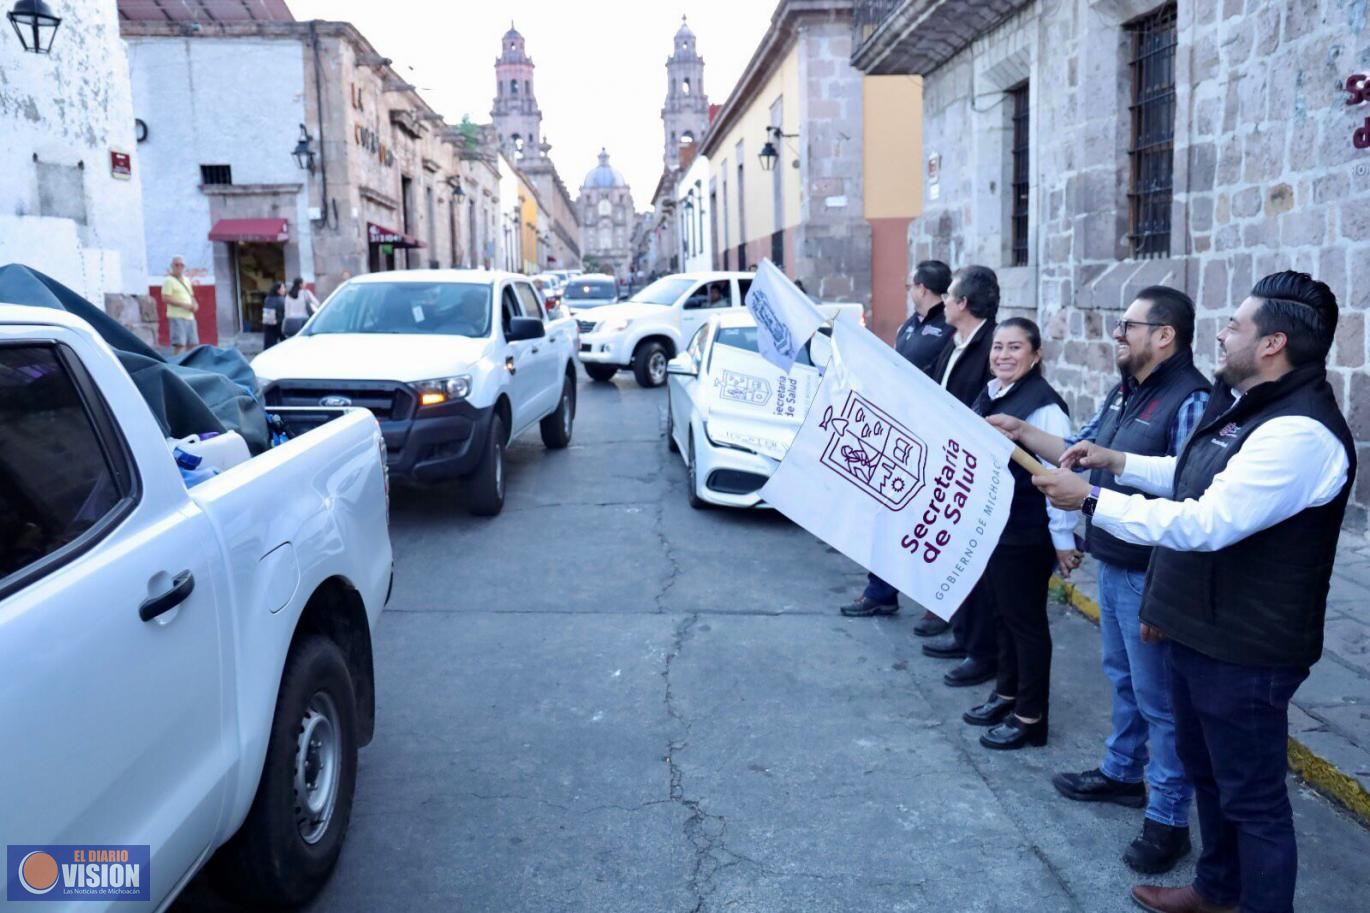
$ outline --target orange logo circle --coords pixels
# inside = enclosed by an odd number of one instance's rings
[[[33,851],[22,858],[18,873],[20,882],[27,891],[34,894],[45,894],[55,886],[58,878],[58,862],[49,854],[42,851]]]

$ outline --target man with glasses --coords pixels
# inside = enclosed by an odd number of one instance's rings
[[[1082,773],[1057,773],[1052,782],[1066,798],[1147,808],[1141,833],[1124,852],[1123,860],[1136,871],[1153,874],[1170,870],[1190,849],[1188,816],[1193,790],[1178,756],[1164,645],[1141,641],[1139,615],[1151,548],[1121,540],[1086,520],[1086,550],[1097,560],[1103,671],[1113,685],[1112,728],[1100,766]],[[1194,303],[1184,293],[1161,285],[1143,289],[1114,327],[1115,360],[1123,379],[1109,392],[1100,410],[1074,438],[1063,440],[1009,416],[991,416],[989,421],[1029,450],[1056,464],[1067,447],[1083,440],[1113,449],[1150,456],[1175,456],[1200,420],[1208,401],[1210,385],[1194,365],[1191,350],[1195,321]],[[1090,483],[1125,495],[1137,492],[1102,469],[1094,470]]]
[[[947,324],[943,299],[949,288],[952,277],[950,267],[941,261],[929,260],[920,262],[905,280],[914,311],[896,333],[895,346],[897,352],[924,373],[930,374],[934,364],[953,334]],[[841,614],[848,617],[863,617],[896,614],[899,610],[897,590],[875,574],[868,574],[868,583],[862,595],[852,603],[841,608]],[[947,630],[948,624],[930,611],[914,625],[914,633],[920,636],[934,636]]]

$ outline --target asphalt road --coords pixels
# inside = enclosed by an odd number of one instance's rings
[[[506,511],[491,521],[466,516],[451,489],[396,490],[392,512],[397,586],[377,634],[378,730],[362,757],[351,834],[332,882],[311,909],[320,913],[627,911],[822,911],[1124,911],[1133,877],[1118,856],[1140,827],[1140,811],[1067,803],[1049,785],[1051,773],[1095,766],[1107,727],[1108,690],[1098,666],[1096,629],[1064,608],[1054,610],[1053,728],[1049,747],[1005,754],[985,751],[958,717],[989,689],[951,690],[939,683],[946,664],[923,657],[909,631],[915,611],[887,620],[842,619],[835,608],[865,581],[861,569],[772,512],[694,511],[686,504],[683,465],[664,445],[664,391],[645,391],[622,373],[613,385],[582,383],[573,446],[546,452],[534,432],[510,448]],[[1370,832],[1291,780],[1301,845],[1300,910],[1361,910],[1370,891]],[[1180,885],[1192,874],[1185,867],[1167,878]]]

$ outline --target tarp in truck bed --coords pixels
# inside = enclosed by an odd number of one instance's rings
[[[254,456],[269,447],[265,411],[255,395],[255,377],[244,356],[236,350],[202,346],[168,360],[108,315],[70,289],[42,273],[19,264],[0,265],[0,303],[58,308],[87,321],[114,351],[132,379],[167,436],[181,438],[194,434],[233,430],[241,434]]]

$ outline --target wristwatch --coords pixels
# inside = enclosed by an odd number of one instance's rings
[[[1084,516],[1089,517],[1093,517],[1101,491],[1100,485],[1093,485],[1089,495],[1084,498],[1080,509]]]

